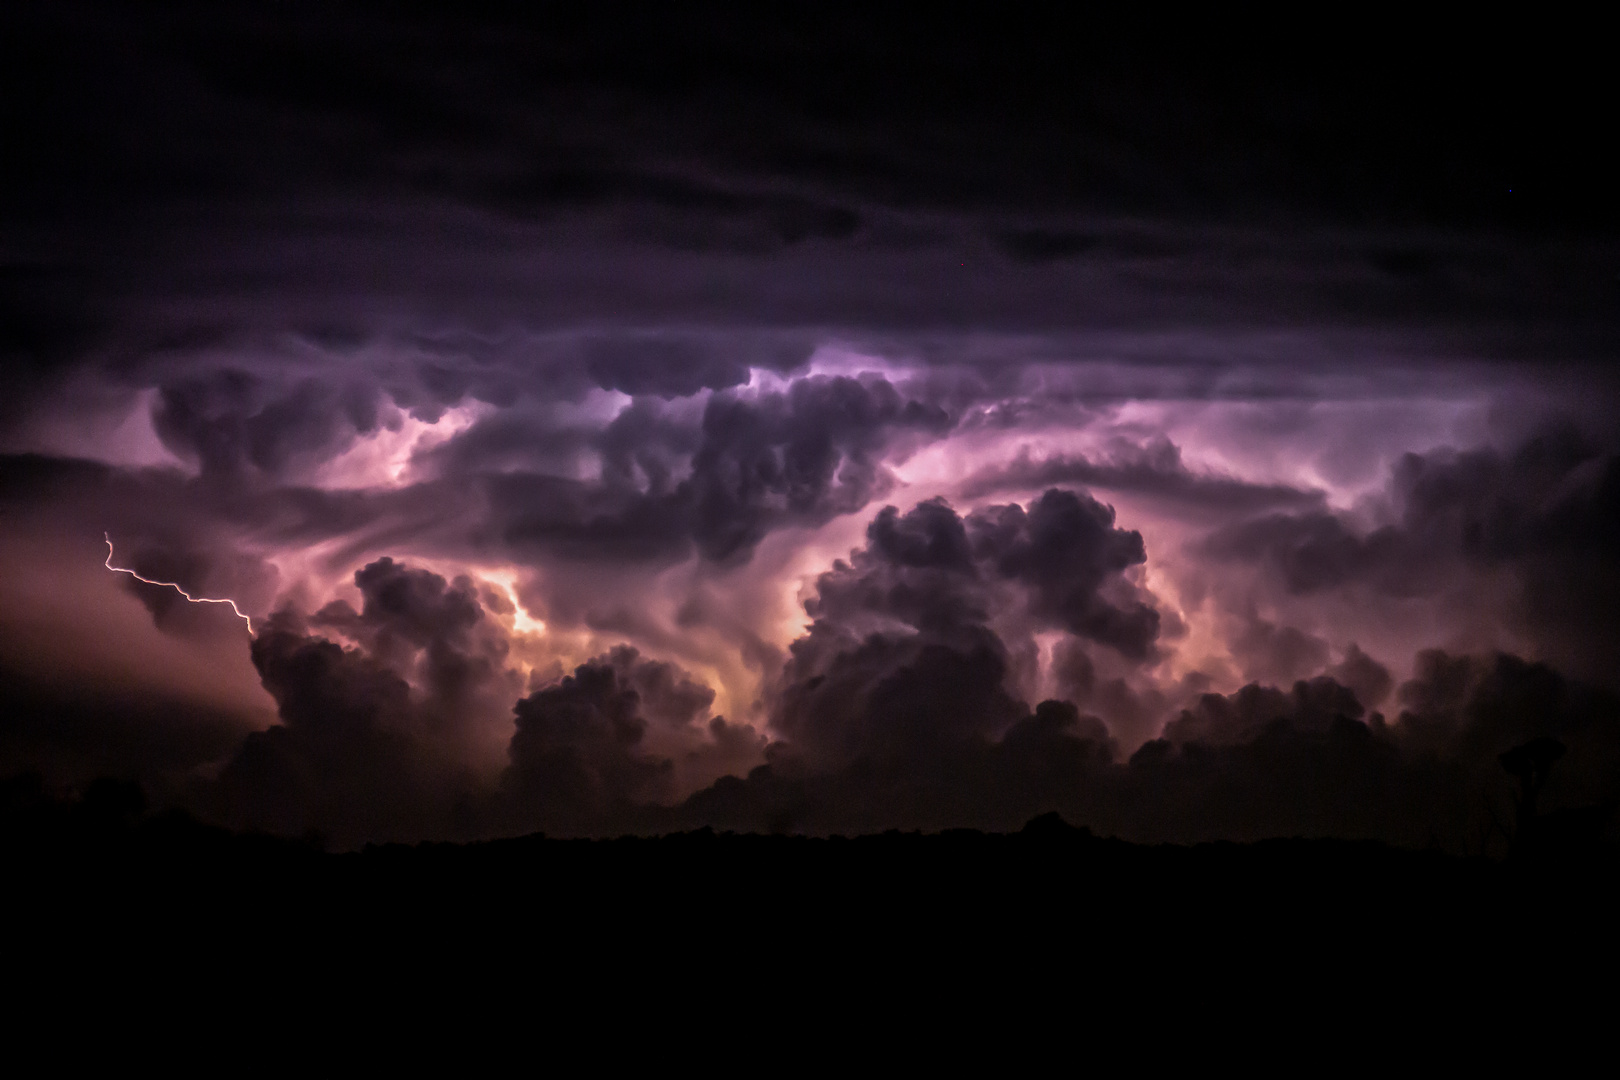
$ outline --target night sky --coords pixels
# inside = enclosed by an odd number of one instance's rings
[[[112,775],[212,822],[334,842],[667,832],[698,827],[815,834],[1016,827],[1044,811],[1134,841],[1334,835],[1475,852],[1490,799],[1512,813],[1500,753],[1544,735],[1568,748],[1547,781],[1549,808],[1620,798],[1620,181],[1612,152],[1612,64],[1589,27],[1500,24],[1429,32],[1342,10],[1338,27],[1210,13],[1107,22],[1081,4],[944,8],[807,5],[436,5],[6,3],[0,44],[0,776],[33,770],[64,790]]]

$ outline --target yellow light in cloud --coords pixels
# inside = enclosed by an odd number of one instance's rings
[[[517,572],[509,570],[491,571],[480,571],[479,576],[486,581],[501,588],[513,605],[512,626],[515,633],[540,634],[545,632],[546,627],[543,621],[533,618],[525,609],[516,590]]]

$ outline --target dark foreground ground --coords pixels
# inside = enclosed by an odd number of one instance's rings
[[[1516,995],[1614,980],[1620,865],[1609,848],[1469,859],[1363,842],[1285,839],[1238,845],[1149,846],[1096,837],[1049,814],[1008,836],[965,831],[824,838],[696,833],[597,841],[530,837],[469,844],[390,845],[331,855],[314,843],[231,833],[177,813],[151,815],[104,789],[74,804],[10,797],[2,825],[9,961],[47,972],[187,972],[204,981],[242,973],[347,972],[342,978],[462,980],[471,987],[491,968],[582,988],[652,982],[667,989],[705,973],[722,973],[742,995],[824,979],[872,991],[897,980],[912,986],[950,985],[966,971],[1009,987],[1039,983],[1072,988],[1171,980],[1181,993],[1217,993],[1232,978],[1264,970],[1275,980],[1393,980]]]

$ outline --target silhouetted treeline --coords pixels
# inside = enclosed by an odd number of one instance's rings
[[[1247,844],[1143,845],[1103,838],[1047,813],[1010,835],[964,830],[821,838],[693,831],[652,838],[565,840],[536,836],[463,844],[374,845],[357,852],[327,853],[316,836],[297,840],[227,831],[174,811],[147,813],[135,785],[101,780],[76,798],[55,797],[34,777],[4,782],[3,842],[14,925],[28,928],[21,950],[46,962],[193,963],[215,972],[358,964],[369,980],[387,972],[536,965],[574,977],[610,981],[629,966],[766,965],[837,976],[839,965],[892,966],[908,981],[958,977],[963,965],[1017,979],[1046,969],[1076,977],[1101,965],[1172,966],[1214,973],[1237,963],[1315,979],[1342,968],[1382,979],[1391,965],[1424,968],[1433,978],[1499,980],[1504,969],[1562,971],[1607,966],[1620,864],[1607,846],[1494,860],[1350,841],[1279,839]]]

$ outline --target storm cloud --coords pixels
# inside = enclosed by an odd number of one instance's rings
[[[1548,79],[1502,80],[1548,41],[1354,31],[1302,53],[1231,13],[1174,22],[1064,11],[971,14],[919,33],[908,12],[833,7],[542,8],[458,14],[346,4],[124,6],[12,3],[0,17],[0,277],[0,674],[0,767],[73,787],[110,775],[216,821],[333,842],[657,831],[706,825],[790,833],[1018,825],[1044,811],[1138,840],[1341,834],[1478,852],[1512,792],[1499,755],[1540,738],[1567,748],[1548,773],[1546,807],[1599,809],[1614,800],[1620,528],[1614,168],[1595,140],[1603,58],[1563,39]]]

